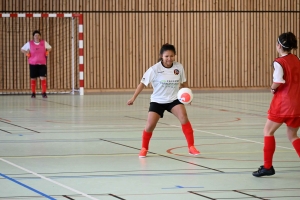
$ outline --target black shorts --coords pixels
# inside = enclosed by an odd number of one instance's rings
[[[47,66],[45,65],[31,65],[30,63],[30,78],[45,77],[47,76]]]
[[[175,106],[179,104],[183,104],[178,100],[177,99],[175,100],[174,101],[170,103],[162,104],[154,102],[150,102],[149,112],[154,112],[158,114],[163,118],[164,111],[166,110],[171,113],[171,109]]]

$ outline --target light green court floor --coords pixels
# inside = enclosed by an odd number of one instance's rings
[[[39,94],[36,99],[31,99],[29,95],[0,95],[0,199],[11,200],[25,199],[30,200],[46,199],[73,200],[93,199],[114,200],[159,200],[258,199],[293,200],[300,199],[300,160],[286,136],[286,128],[284,124],[276,134],[276,150],[274,158],[275,176],[256,178],[251,175],[263,162],[263,129],[266,119],[266,115],[272,95],[267,91],[234,91],[195,91],[192,105],[187,105],[188,116],[194,128],[195,144],[202,154],[195,156],[189,155],[179,121],[169,112],[159,122],[154,132],[147,157],[142,159],[137,156],[141,146],[141,137],[146,121],[150,94],[145,92],[140,95],[132,107],[125,104],[133,93],[108,93],[84,95],[50,95],[44,100]]]

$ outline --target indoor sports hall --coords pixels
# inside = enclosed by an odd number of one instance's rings
[[[255,177],[251,174],[264,164],[264,128],[273,95],[270,90],[273,80],[273,61],[278,55],[276,47],[280,33],[293,32],[298,42],[298,49],[291,52],[300,57],[300,0],[257,0],[249,1],[243,0],[213,1],[199,0],[92,0],[58,1],[37,0],[25,1],[0,1],[0,132],[0,200],[37,200],[41,199],[62,200],[234,200],[300,200],[300,162],[298,155],[286,134],[286,124],[282,125],[275,133],[276,147],[273,159],[275,174],[271,176]],[[146,158],[139,158],[143,132],[147,122],[150,99],[153,89],[151,85],[142,91],[131,106],[127,105],[147,69],[156,63],[160,55],[161,46],[167,43],[176,46],[176,61],[182,63],[189,88],[193,90],[193,102],[185,106],[194,134],[194,146],[200,151],[200,155],[190,155],[180,121],[173,115],[166,111],[155,127]],[[43,94],[43,83],[38,78],[36,84],[36,97],[32,98],[32,86],[28,55],[21,51],[22,46],[34,38],[34,30],[39,30],[42,38],[50,44],[52,48],[45,58],[47,66],[47,99]]]

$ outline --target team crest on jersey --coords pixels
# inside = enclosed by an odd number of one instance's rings
[[[179,74],[179,70],[178,69],[174,69],[174,74],[177,75]]]

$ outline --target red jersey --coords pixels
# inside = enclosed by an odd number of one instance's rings
[[[274,95],[269,109],[268,114],[275,115],[279,117],[300,117],[300,61],[298,57],[293,54],[288,54],[288,55],[274,59],[276,63],[277,62],[282,66],[284,74],[283,78],[285,81],[285,83],[280,85],[277,89]]]

